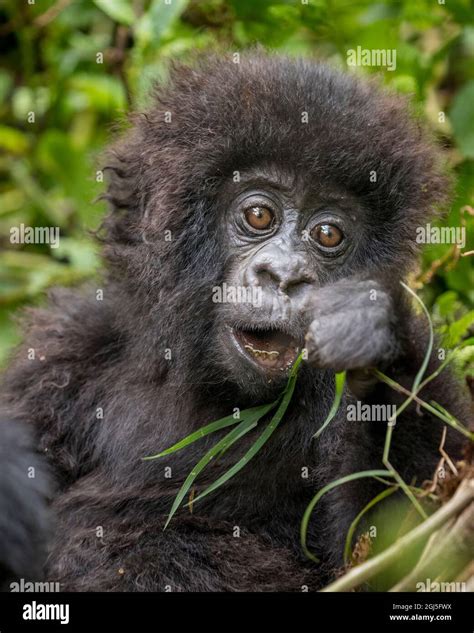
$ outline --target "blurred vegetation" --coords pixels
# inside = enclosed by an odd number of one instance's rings
[[[381,72],[386,82],[402,93],[409,93],[447,151],[456,180],[454,200],[445,223],[451,226],[466,225],[468,240],[464,251],[472,250],[474,173],[474,6],[472,0],[402,0],[398,1],[292,0],[110,0],[20,0],[2,0],[0,8],[0,363],[17,339],[13,317],[22,304],[40,301],[50,285],[78,283],[93,276],[97,267],[97,253],[88,231],[97,227],[106,208],[93,200],[102,190],[99,154],[111,136],[113,123],[124,119],[130,108],[142,106],[153,79],[164,76],[169,59],[186,59],[197,49],[218,48],[234,52],[258,44],[284,53],[326,59],[345,69],[347,49],[396,49],[397,63],[394,72],[374,67],[358,68],[350,72]],[[442,328],[446,344],[455,345],[472,330],[474,321],[474,260],[448,244],[425,247],[422,268],[414,282],[433,311],[435,323]],[[60,247],[10,244],[10,228],[22,224],[29,226],[59,226],[61,234]]]

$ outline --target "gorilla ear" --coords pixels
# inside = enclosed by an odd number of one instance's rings
[[[178,142],[184,135],[182,128],[177,124],[173,127],[165,122],[164,108],[155,106],[147,112],[132,113],[128,118],[132,126],[106,151],[103,170],[106,176],[107,190],[99,199],[107,200],[110,210],[102,225],[105,235],[105,241],[125,243],[143,241],[144,232],[151,236],[152,232],[161,232],[177,221],[177,216],[190,185],[189,176],[193,174],[192,167],[196,162],[191,150]],[[199,173],[194,178],[199,184],[202,180]]]
[[[125,244],[134,242],[138,240],[142,241],[143,223],[149,203],[150,189],[145,180],[146,155],[142,129],[135,123],[133,127],[106,151],[103,168],[106,184],[106,192],[99,196],[97,200],[105,200],[109,206],[109,212],[104,219],[101,228],[101,237],[104,242]],[[138,116],[134,114],[132,121]]]
[[[107,191],[99,198],[105,200],[109,203],[111,212],[136,209],[138,201],[136,197],[140,190],[139,183],[140,175],[143,171],[143,156],[137,149],[138,136],[142,136],[136,127],[129,131],[107,151],[105,158],[107,163],[101,168],[106,177]]]

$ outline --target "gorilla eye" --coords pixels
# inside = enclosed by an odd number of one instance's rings
[[[336,248],[342,241],[344,236],[341,230],[337,226],[330,224],[318,224],[312,229],[311,234],[312,237],[317,243],[326,248]]]
[[[246,210],[244,215],[247,222],[251,227],[257,230],[267,230],[272,227],[275,217],[273,213],[269,208],[261,206],[256,206],[250,208]]]

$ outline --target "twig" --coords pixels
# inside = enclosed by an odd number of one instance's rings
[[[446,419],[446,416],[442,415],[437,409],[421,399],[414,393],[410,391],[395,381],[389,378],[379,371],[378,370],[374,370],[375,375],[382,381],[401,393],[410,397],[397,409],[397,416],[402,408],[406,408],[406,406],[409,402],[414,401],[418,403],[432,414],[451,426],[467,437],[472,441],[474,441],[474,434],[467,429],[457,421],[455,425],[453,421]]]
[[[58,0],[58,2],[52,6],[46,11],[42,14],[37,17],[34,21],[35,26],[40,28],[44,27],[51,22],[70,4],[71,0]]]
[[[423,494],[423,497],[435,492],[438,484],[439,474],[440,470],[444,468],[444,464],[447,463],[453,474],[458,478],[458,472],[454,464],[447,453],[444,449],[445,442],[447,433],[447,427],[446,424],[443,428],[442,438],[438,449],[441,455],[441,459],[439,461],[434,473],[433,479],[430,486],[426,490]]]

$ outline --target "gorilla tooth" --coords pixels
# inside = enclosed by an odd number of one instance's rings
[[[251,352],[254,355],[258,357],[268,357],[268,356],[272,357],[273,355],[277,356],[281,355],[279,354],[281,353],[275,350],[271,351],[261,350],[253,348],[250,344],[245,344],[244,348]]]

